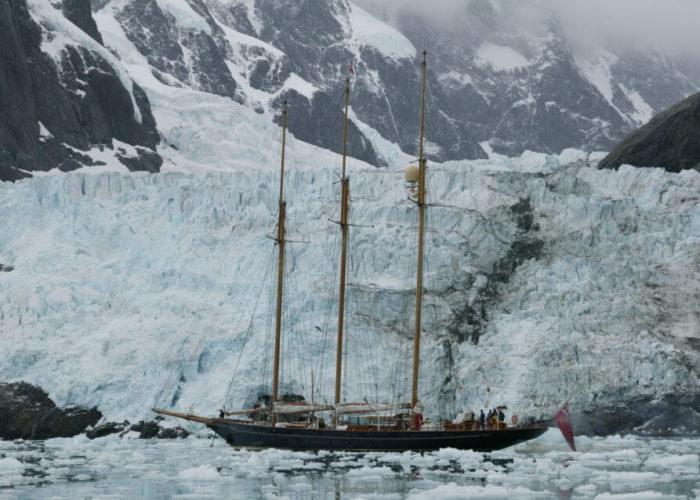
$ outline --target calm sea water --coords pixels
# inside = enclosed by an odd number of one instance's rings
[[[500,451],[487,454],[448,449],[432,453],[311,453],[276,450],[256,451],[234,450],[218,438],[193,438],[185,440],[151,440],[123,439],[113,436],[91,441],[83,437],[35,442],[24,441],[0,442],[0,498],[193,498],[290,499],[411,499],[514,498],[683,499],[700,498],[700,439],[661,440],[632,437],[577,438],[578,453],[570,451],[558,431],[552,430],[536,440]]]

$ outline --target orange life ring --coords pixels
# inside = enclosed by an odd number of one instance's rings
[[[519,419],[517,415],[513,415],[511,419],[511,420],[513,424],[517,424]]]

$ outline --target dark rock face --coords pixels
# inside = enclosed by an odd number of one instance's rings
[[[155,0],[135,0],[126,4],[118,13],[117,19],[125,29],[128,38],[148,60],[149,64],[154,68],[153,74],[165,84],[173,85],[173,78],[192,88],[231,98],[240,101],[237,91],[237,85],[226,65],[225,56],[231,50],[221,29],[211,16],[206,6],[201,1],[190,0],[190,7],[205,20],[210,33],[193,27],[178,27],[172,15],[161,10]],[[186,58],[183,47],[189,52]]]
[[[191,433],[179,427],[169,428],[164,428],[160,426],[158,417],[155,421],[140,421],[137,423],[132,425],[129,430],[140,433],[139,439],[180,439],[188,437]]]
[[[457,290],[470,290],[471,302],[454,302],[449,316],[451,320],[446,330],[455,338],[462,342],[469,340],[474,344],[478,343],[488,324],[489,320],[487,311],[497,302],[503,285],[508,283],[519,267],[527,261],[541,259],[545,251],[545,242],[536,236],[540,228],[536,220],[536,214],[529,198],[522,198],[508,209],[515,230],[512,239],[504,249],[503,256],[494,262],[491,272],[484,276],[486,280],[479,280],[477,275],[468,273],[455,277],[452,289],[447,294],[453,294]]]
[[[518,155],[527,150],[558,154],[565,148],[574,147],[591,150],[606,149],[615,137],[628,132],[632,127],[581,73],[555,22],[550,26],[551,38],[540,46],[528,48],[526,43],[517,42],[517,35],[495,34],[504,29],[493,21],[494,15],[490,2],[472,2],[468,28],[457,31],[427,30],[413,18],[407,18],[400,22],[405,35],[418,47],[434,47],[429,63],[439,79],[441,93],[437,105],[453,119],[460,136],[471,136],[477,141],[489,141],[495,152],[510,155]],[[503,69],[491,66],[480,59],[479,50],[482,43],[492,38],[495,45],[513,49],[531,61],[528,67]],[[483,38],[469,36],[468,31],[475,33],[483,32]]]
[[[694,394],[668,394],[658,399],[653,399],[649,397],[634,399],[614,406],[598,408],[577,413],[572,413],[572,425],[576,434],[604,436],[619,433],[631,433],[658,437],[671,436],[687,436],[700,434],[700,393]]]
[[[95,439],[122,432],[128,431],[129,427],[129,421],[125,421],[121,423],[109,422],[90,428],[85,431],[85,435],[90,439]]]
[[[14,270],[14,267],[12,266],[0,264],[0,272],[10,272]]]
[[[114,434],[118,434],[122,437],[130,432],[135,432],[139,433],[139,439],[184,439],[191,434],[181,427],[161,427],[159,421],[163,419],[158,417],[153,421],[139,421],[138,423],[132,424],[127,420],[120,423],[108,422],[87,430],[85,433],[89,439],[96,439]]]
[[[323,147],[340,154],[342,153],[343,127],[344,120],[343,109],[341,103],[322,92],[316,92],[311,100],[293,90],[286,92],[281,99],[288,102],[288,129],[297,138],[308,143]],[[347,151],[348,155],[362,160],[374,165],[383,165],[370,142],[363,135],[352,121],[348,121],[348,132]],[[281,123],[281,115],[275,118],[276,123]]]
[[[349,65],[355,56],[347,48],[345,27],[339,21],[349,16],[348,4],[340,0],[314,0],[305,2],[262,0],[256,3],[256,10],[265,23],[258,36],[282,50],[286,56],[285,62],[289,69],[331,96],[342,96]],[[351,105],[358,117],[381,133],[383,137],[400,145],[404,151],[416,154],[419,132],[420,94],[420,74],[416,71],[417,61],[406,59],[397,60],[388,58],[373,48],[365,46],[361,50],[362,63],[351,97]],[[464,127],[442,108],[440,103],[444,98],[441,87],[435,84],[438,76],[429,69],[429,78],[433,83],[428,99],[426,138],[431,144],[425,149],[429,158],[438,160],[487,157],[472,134],[464,132]],[[313,101],[312,105],[319,108],[311,113],[320,114],[327,113],[330,109],[319,107],[333,101],[333,97]],[[338,151],[332,146],[340,141],[333,136],[323,147]],[[323,128],[314,127],[308,130],[309,135],[323,135]],[[375,80],[370,86],[369,75],[376,75]],[[265,79],[256,73],[257,80]],[[271,72],[278,68],[270,67]],[[261,67],[258,73],[266,69]]]
[[[127,419],[122,422],[106,422],[85,431],[85,435],[91,439],[96,439],[118,433],[120,437],[130,432],[139,432],[139,439],[183,439],[191,434],[181,427],[161,427],[160,422],[163,419],[157,416],[156,419],[146,422],[142,420],[132,425]]]
[[[24,382],[18,383],[0,383],[0,439],[48,439],[58,437],[70,437],[81,433],[89,426],[94,425],[103,416],[96,408],[90,409],[77,407],[65,408],[58,408],[41,388]]]
[[[91,9],[90,0],[63,0],[62,7],[64,16],[89,35],[100,44],[103,44],[102,36],[99,32],[96,24],[91,14]]]
[[[0,180],[16,180],[29,175],[26,171],[46,171],[57,167],[63,170],[70,170],[94,163],[86,155],[79,153],[97,145],[106,145],[111,148],[113,138],[136,147],[137,155],[130,155],[130,169],[158,171],[162,161],[155,151],[159,138],[145,93],[134,84],[134,94],[141,120],[137,122],[133,100],[114,69],[107,60],[98,53],[87,48],[67,46],[58,64],[41,50],[42,37],[54,37],[48,27],[41,27],[31,19],[24,0],[0,0],[0,115],[4,117],[0,124]],[[87,19],[92,19],[88,2],[67,2],[63,7],[89,30]]]
[[[610,154],[599,163],[598,168],[616,169],[623,164],[628,164],[640,167],[660,167],[671,172],[679,172],[683,170],[694,169],[700,171],[700,93],[697,93],[654,117],[651,121],[628,136],[615,147]]]

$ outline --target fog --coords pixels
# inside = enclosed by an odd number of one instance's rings
[[[700,0],[490,0],[497,13],[499,25],[504,27],[514,24],[527,31],[537,31],[552,17],[558,20],[566,37],[573,43],[579,44],[610,45],[659,49],[671,55],[690,55],[700,59]],[[391,23],[396,23],[400,14],[410,13],[422,16],[434,23],[442,23],[447,29],[469,24],[468,4],[489,1],[484,0],[376,0],[353,0],[357,4]]]

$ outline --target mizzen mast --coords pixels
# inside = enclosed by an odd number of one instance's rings
[[[280,177],[278,227],[277,236],[275,239],[278,245],[278,265],[276,307],[275,336],[273,376],[272,404],[278,401],[280,361],[282,316],[283,279],[284,271],[285,243],[285,229],[286,203],[284,199],[284,175],[285,153],[287,118],[287,102],[284,100],[282,116],[282,143]]]
[[[414,411],[418,403],[418,382],[420,350],[423,274],[424,228],[426,202],[425,198],[426,192],[426,162],[423,149],[424,137],[425,92],[427,68],[427,51],[423,51],[421,101],[419,148],[417,194],[417,202],[419,214],[418,254],[415,314],[415,326],[414,339],[412,393],[411,407]],[[414,423],[415,413],[412,413],[412,423]]]
[[[341,208],[339,224],[341,228],[341,250],[340,273],[339,298],[337,338],[336,367],[335,392],[334,402],[336,406],[340,403],[342,370],[342,351],[344,328],[345,294],[347,267],[348,214],[349,208],[349,180],[346,176],[347,141],[350,82],[349,78],[346,79],[345,100],[345,109],[342,166],[341,189],[342,194],[341,203]]]

